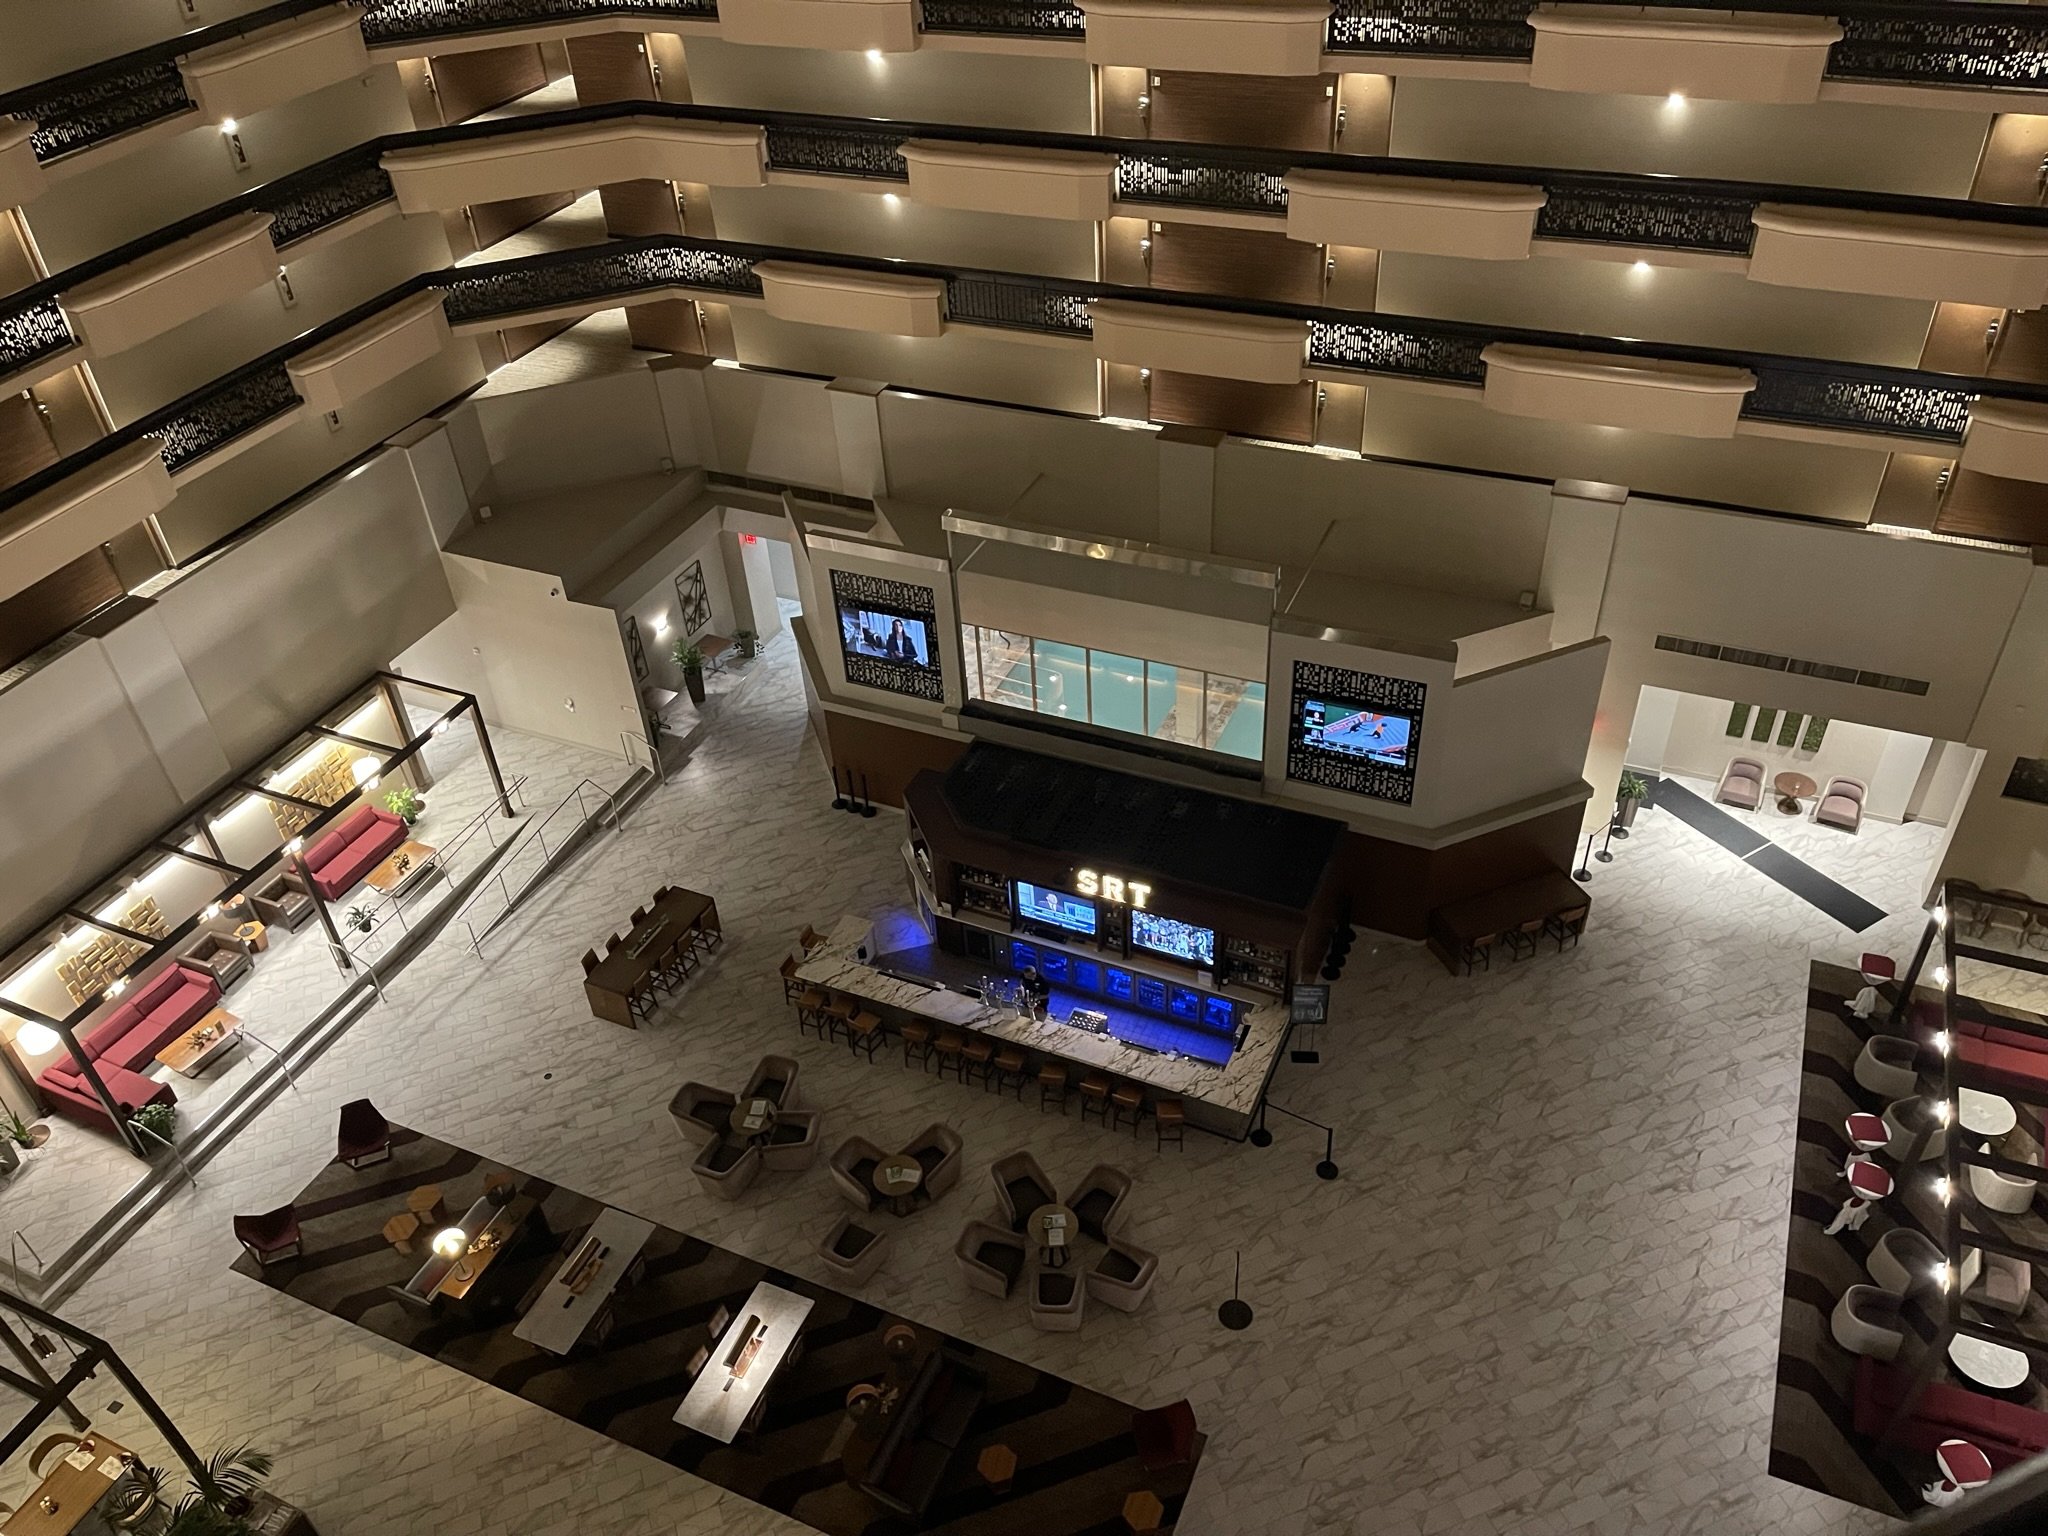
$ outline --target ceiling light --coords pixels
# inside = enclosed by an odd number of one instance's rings
[[[1937,928],[1945,928],[1947,922],[1948,914],[1945,904],[1937,904],[1933,911],[1933,920]]]
[[[46,1054],[57,1048],[61,1041],[56,1031],[41,1023],[29,1022],[19,1028],[14,1037],[14,1043],[17,1049],[26,1056],[34,1057]]]
[[[284,845],[285,852],[292,854],[297,854],[303,850],[303,839],[295,836]]]
[[[219,124],[220,132],[224,135],[233,135],[237,130],[238,124],[234,118],[226,118]]]
[[[866,50],[866,58],[871,63],[881,62],[884,56],[882,51],[878,48],[870,48]]]
[[[359,787],[367,791],[375,788],[379,780],[379,765],[375,759],[365,756],[355,760],[352,766],[352,774]]]
[[[894,192],[887,192],[883,194],[884,203],[894,207],[901,202],[900,195]]]
[[[1633,274],[1639,277],[1649,275],[1652,266],[1646,260],[1638,259],[1632,263],[1631,270]]]
[[[1946,967],[1937,965],[1932,972],[1932,978],[1938,987],[1946,987],[1949,980],[1949,974]]]
[[[1663,105],[1667,111],[1676,111],[1683,110],[1687,103],[1687,99],[1684,93],[1675,91],[1668,94]]]

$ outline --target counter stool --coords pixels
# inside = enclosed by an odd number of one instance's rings
[[[960,1078],[963,1083],[972,1083],[977,1073],[984,1082],[989,1078],[991,1065],[995,1052],[995,1044],[987,1037],[977,1034],[966,1039],[962,1045]]]
[[[957,1029],[945,1028],[939,1032],[934,1048],[937,1058],[937,1073],[942,1079],[950,1069],[956,1077],[964,1081],[961,1076],[963,1067],[962,1052],[966,1042],[964,1034]]]
[[[1064,1117],[1069,1079],[1066,1069],[1057,1063],[1049,1062],[1041,1066],[1038,1075],[1041,1114],[1048,1103],[1057,1103]]]
[[[796,1001],[796,1006],[800,1033],[815,1031],[821,1040],[827,1036],[827,1026],[824,1011],[830,1001],[829,993],[815,987],[802,990]]]
[[[854,1016],[859,1011],[856,1001],[850,996],[834,996],[821,1012],[828,1039],[846,1038],[850,1043],[852,1034],[851,1027]]]
[[[921,1072],[932,1057],[934,1046],[934,1027],[929,1022],[913,1019],[904,1022],[899,1029],[903,1047],[905,1069],[910,1065],[913,1049],[918,1053],[918,1062]]]
[[[1082,1099],[1082,1123],[1086,1124],[1092,1112],[1106,1127],[1109,1123],[1109,1101],[1112,1085],[1110,1079],[1100,1074],[1091,1073],[1080,1081],[1079,1088]]]
[[[1024,1087],[1028,1080],[1027,1059],[1023,1050],[1017,1046],[1006,1044],[995,1050],[993,1061],[994,1072],[985,1082],[999,1092],[1013,1086],[1020,1102]]]
[[[871,1063],[876,1050],[884,1037],[884,1032],[880,1016],[870,1011],[861,1010],[848,1023],[848,1042],[851,1051],[857,1055],[864,1052]]]
[[[786,1002],[794,1004],[805,989],[805,984],[798,980],[796,974],[800,963],[794,955],[788,955],[779,968]]]
[[[664,991],[675,992],[697,966],[686,939],[679,936],[668,944],[657,961],[653,983]]]
[[[1120,1129],[1126,1114],[1132,1122],[1134,1138],[1145,1112],[1143,1088],[1134,1083],[1125,1082],[1117,1084],[1110,1094],[1110,1102],[1115,1127]]]
[[[1460,957],[1464,965],[1466,974],[1470,976],[1476,965],[1482,965],[1490,971],[1490,956],[1498,935],[1485,935],[1468,941],[1463,945]]]
[[[637,1020],[652,1020],[657,1007],[655,992],[655,977],[651,974],[639,981],[629,990],[627,999],[630,1018]],[[637,1022],[632,1027],[637,1028]]]
[[[1163,1149],[1170,1135],[1175,1146],[1184,1148],[1184,1136],[1185,1118],[1183,1102],[1177,1098],[1163,1098],[1155,1102],[1154,1109],[1155,1130],[1159,1149]]]

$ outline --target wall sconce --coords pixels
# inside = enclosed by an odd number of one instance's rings
[[[219,126],[231,164],[237,171],[249,169],[250,161],[238,130],[237,120],[228,117]]]
[[[56,1031],[41,1023],[27,1022],[20,1027],[13,1038],[17,1050],[30,1057],[40,1056],[55,1050],[62,1041]]]
[[[379,782],[379,765],[373,758],[362,757],[355,760],[352,766],[352,774],[359,788],[365,791],[374,790]]]
[[[301,852],[304,846],[303,839],[299,837],[294,837],[284,844],[284,852],[295,855]]]
[[[282,308],[289,309],[295,307],[298,301],[295,290],[286,267],[280,265],[277,270],[275,282]]]
[[[209,903],[203,910],[202,917],[207,920],[213,920],[220,916],[222,909],[220,902]]]
[[[665,611],[655,616],[652,622],[652,631],[658,637],[664,635],[667,631],[669,626],[668,615]]]
[[[105,990],[103,995],[106,1000],[111,1001],[123,993],[128,988],[129,980],[126,976],[115,979]]]

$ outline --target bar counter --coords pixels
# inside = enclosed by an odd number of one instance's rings
[[[909,1016],[974,1032],[1021,1046],[1033,1057],[1032,1072],[1046,1058],[1140,1084],[1156,1095],[1181,1098],[1188,1124],[1238,1141],[1245,1137],[1286,1038],[1287,1020],[1284,1003],[1240,1004],[1245,1040],[1223,1067],[1155,1054],[1088,1031],[1011,1016],[961,992],[889,976],[856,956],[863,950],[873,956],[872,925],[865,919],[846,915],[835,922],[824,941],[811,951],[795,973],[803,983],[860,999],[893,1027]]]

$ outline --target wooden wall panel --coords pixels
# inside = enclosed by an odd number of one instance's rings
[[[1235,434],[1298,443],[1312,442],[1314,422],[1314,384],[1307,382],[1294,385],[1261,384],[1153,369],[1150,383],[1149,418],[1152,422],[1207,428]]]
[[[0,397],[0,489],[16,484],[58,460],[60,455],[31,397],[23,390]]]
[[[1352,833],[1347,834],[1339,850],[1338,887],[1349,895],[1353,924],[1409,938],[1424,937],[1429,913],[1442,905],[1549,870],[1570,870],[1583,815],[1583,807],[1573,806],[1434,851]]]
[[[904,786],[919,772],[927,767],[943,772],[966,750],[966,739],[940,737],[875,721],[851,717],[828,708],[822,711],[828,740],[825,744],[827,758],[843,775],[849,771],[866,776],[868,798],[878,805],[901,807]],[[821,781],[816,789],[822,799],[831,798],[830,784]]]
[[[76,625],[95,610],[126,592],[104,550],[94,550],[0,603],[0,667],[11,666]]]
[[[1331,148],[1335,101],[1327,93],[1334,80],[1316,77],[1274,77],[1158,72],[1159,85],[1151,87],[1151,135],[1154,139],[1323,151]]]
[[[628,307],[625,311],[629,336],[635,347],[655,351],[704,355],[708,350],[695,303],[688,300],[665,300]]]
[[[642,35],[633,33],[610,33],[567,39],[567,49],[579,105],[587,106],[624,100],[651,100],[656,94]]]
[[[1999,340],[1988,370],[1988,377],[2037,383],[2048,382],[2048,315],[2040,310],[2007,313],[2002,323]],[[1933,365],[1923,362],[1923,367]]]
[[[534,44],[439,55],[430,61],[443,124],[457,123],[539,89],[548,83],[548,74],[540,49]]]
[[[1273,232],[1170,224],[1151,237],[1151,286],[1179,291],[1314,305],[1321,301],[1321,248]]]

